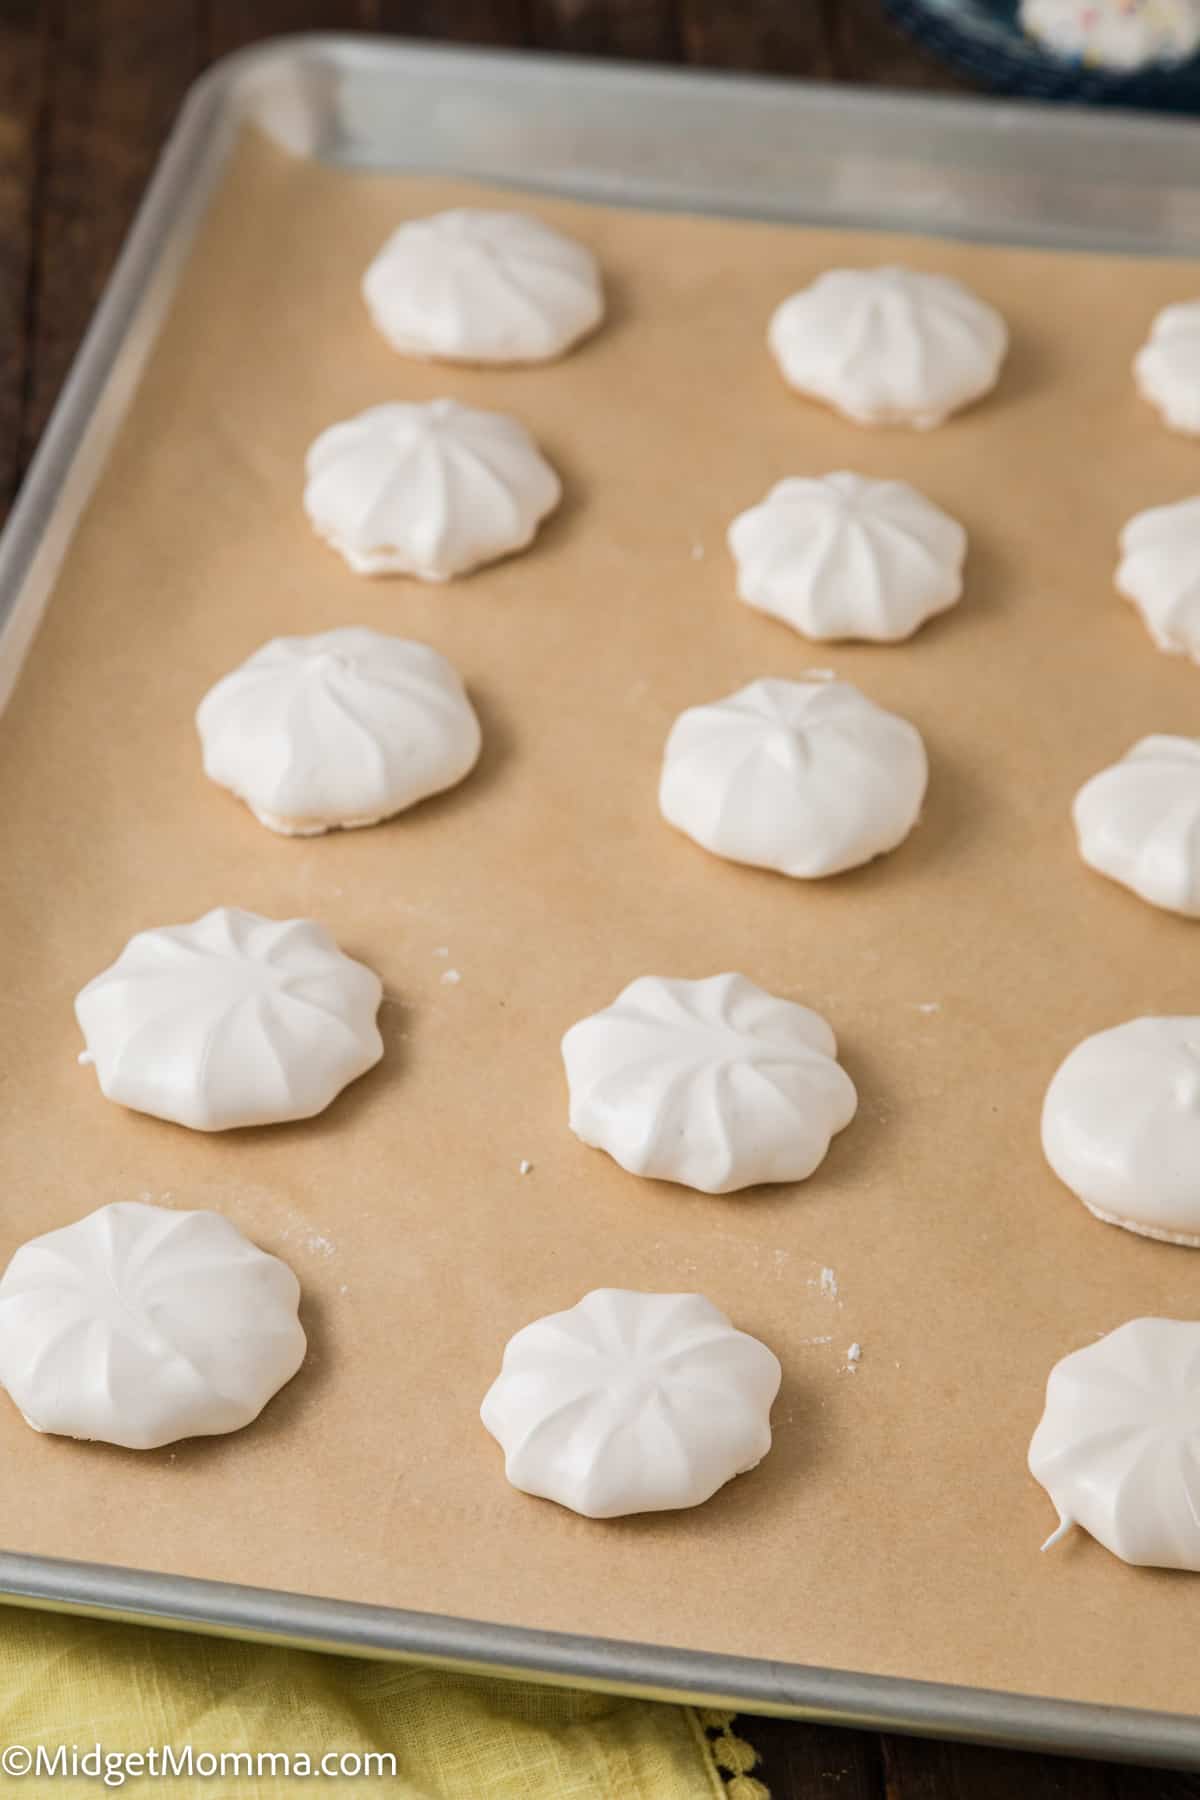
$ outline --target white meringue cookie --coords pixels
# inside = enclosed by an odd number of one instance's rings
[[[728,543],[738,567],[738,594],[748,605],[779,618],[809,638],[896,641],[907,638],[930,617],[952,606],[960,598],[967,539],[963,527],[905,482],[869,479],[847,471],[815,479],[792,477],[776,483],[763,502],[739,515],[729,528]]]
[[[1008,346],[1008,331],[1001,314],[956,279],[893,267],[830,270],[780,304],[770,321],[768,343],[788,384],[862,424],[903,424],[923,429],[935,426],[994,387]]]
[[[267,643],[207,693],[196,712],[206,775],[244,800],[264,826],[287,835],[314,835],[333,829],[372,825],[460,782],[476,763],[482,741],[478,722],[455,668],[433,648],[361,627],[346,627],[309,637],[281,637]]]
[[[1057,1175],[1099,1219],[1145,1236],[1179,1244],[1200,1245],[1200,1016],[1141,1017],[1086,1038],[1064,1060],[1047,1089],[1042,1116],[1042,1141],[1046,1158]]]
[[[132,938],[114,964],[86,985],[74,1006],[103,1094],[122,1105],[206,1132],[310,1117],[322,1111],[346,1085],[375,1065],[384,1051],[375,1020],[383,988],[374,972],[342,953],[323,926],[303,918],[278,922],[240,909],[216,908],[191,924],[146,930]]]
[[[1073,815],[1081,858],[1092,868],[1127,887],[1152,905],[1193,917],[1200,917],[1200,739],[1155,734],[1138,741],[1120,761],[1088,780],[1075,797]]]
[[[1187,435],[1200,435],[1200,301],[1169,305],[1154,317],[1148,340],[1135,356],[1133,367],[1138,390],[1157,409],[1168,428]]]
[[[1200,496],[1174,504],[1151,508],[1133,517],[1123,529],[1120,540],[1121,558],[1114,580],[1118,591],[1136,605],[1157,648],[1171,654],[1185,654],[1200,661]]]
[[[210,1211],[180,1212],[133,1202],[107,1205],[77,1222],[34,1239],[17,1250],[0,1281],[0,1381],[34,1430],[148,1450],[183,1438],[228,1433],[248,1425],[302,1364],[307,1344],[297,1316],[300,1287],[288,1265],[256,1248],[229,1221]]]
[[[587,248],[530,215],[507,211],[461,208],[406,222],[393,233],[365,272],[362,290],[374,324],[396,350],[414,356],[477,364],[526,364],[555,359],[600,323],[605,308],[597,260]]]
[[[665,819],[716,855],[802,878],[822,877],[850,869],[898,846],[917,822],[927,783],[927,759],[920,734],[909,722],[880,708],[848,683],[760,679],[722,700],[688,709],[676,720],[667,743],[658,793]]]
[[[304,506],[317,533],[337,549],[355,572],[368,575],[400,573],[439,583],[526,547],[562,497],[559,479],[522,424],[508,415],[466,407],[448,398],[425,404],[392,403],[376,406],[321,433],[308,451]]]
[[[1126,1563],[1200,1571],[1200,1426],[1200,1321],[1145,1317],[1128,1322],[1056,1363],[1049,1376],[1044,1414],[1032,1438],[1028,1457],[1031,1474],[1047,1489],[1061,1523],[1044,1549],[1076,1524]]]
[[[645,1293],[598,1288],[571,1309],[539,1319],[514,1335],[504,1351],[502,1369],[481,1405],[482,1422],[505,1450],[507,1478],[516,1488],[597,1519],[700,1505],[732,1478],[755,1467],[771,1449],[770,1410],[782,1380],[779,1361],[764,1344],[736,1328],[702,1295]]]
[[[837,1042],[826,1020],[806,1007],[771,995],[741,975],[725,974],[701,980],[642,977],[629,984],[609,1007],[576,1023],[564,1036],[562,1050],[569,1086],[571,1130],[587,1145],[603,1149],[630,1173],[677,1182],[707,1193],[726,1193],[759,1183],[800,1181],[811,1175],[825,1157],[832,1136],[849,1124],[858,1106],[855,1086],[836,1060]]]
[[[1087,66],[1130,72],[1154,64],[1169,64],[1188,59],[1200,44],[1200,7],[1195,0],[1098,0],[1097,4],[1081,5],[1078,0],[1021,0],[1019,15],[1023,30],[1053,53],[1076,63],[1083,59]]]

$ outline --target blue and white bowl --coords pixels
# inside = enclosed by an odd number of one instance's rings
[[[1185,112],[1200,111],[1200,55],[1178,64],[1156,63],[1131,71],[1107,69],[1051,53],[1024,33],[1019,23],[1017,0],[883,0],[894,20],[933,52],[989,88],[1033,98],[1118,105]]]

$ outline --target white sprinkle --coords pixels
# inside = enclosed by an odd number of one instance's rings
[[[836,1299],[839,1292],[838,1284],[835,1272],[831,1267],[822,1267],[819,1279],[819,1286],[822,1296],[832,1299]]]
[[[705,553],[705,549],[703,543],[692,543],[691,550],[691,558],[696,561],[703,560]]]
[[[450,953],[448,946],[437,946],[433,952],[433,956],[441,958],[448,958]]]
[[[823,1345],[832,1342],[832,1335],[820,1335],[816,1336],[806,1337],[799,1340],[802,1345]]]
[[[862,1356],[862,1350],[860,1345],[856,1342],[851,1344],[847,1352],[847,1367],[853,1370],[860,1361]]]
[[[335,1250],[335,1244],[328,1238],[318,1233],[314,1233],[307,1238],[307,1247],[311,1252],[329,1257],[333,1255]]]
[[[522,1159],[518,1166],[519,1173],[524,1176],[532,1172],[534,1166],[532,1162],[526,1159]]]
[[[834,669],[822,667],[809,667],[802,671],[804,677],[811,680],[826,681],[832,681],[837,678]]]
[[[77,1058],[78,1064],[82,1066],[89,1066],[93,1064],[94,1058],[92,1054],[88,1049],[80,1052]]]
[[[923,1003],[914,1003],[915,1009],[919,1012],[926,1015],[938,1013],[941,1009],[939,1002],[925,1002]]]
[[[461,974],[459,970],[451,968],[443,972],[440,978],[442,985],[457,985],[461,980]]]
[[[349,1285],[344,1283],[339,1285],[339,1294],[343,1296],[349,1294]]]

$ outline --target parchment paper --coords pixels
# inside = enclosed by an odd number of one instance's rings
[[[303,1371],[247,1432],[144,1455],[38,1437],[0,1400],[0,1540],[6,1547],[556,1629],[1140,1706],[1194,1710],[1200,1578],[1128,1569],[1081,1535],[1040,1557],[1054,1514],[1024,1463],[1052,1361],[1134,1315],[1200,1311],[1200,1257],[1095,1223],[1042,1163],[1037,1114],[1050,1073],[1081,1036],[1141,1012],[1197,1010],[1200,928],[1148,908],[1078,863],[1067,813],[1076,786],[1144,733],[1200,731],[1200,670],[1160,655],[1111,586],[1116,532],[1128,514],[1200,486],[1200,449],[1167,433],[1134,392],[1128,363],[1156,307],[1200,291],[1196,267],[765,227],[522,200],[595,246],[608,274],[613,316],[599,336],[557,367],[488,373],[405,362],[373,334],[356,291],[361,269],[394,222],[471,196],[461,184],[325,171],[248,142],[214,203],[160,343],[82,527],[1,732],[0,1252],[118,1198],[217,1208],[298,1270],[312,1349]],[[113,1107],[78,1063],[72,996],[141,927],[187,920],[220,903],[318,918],[386,980],[385,1061],[313,1123],[208,1138]],[[512,1491],[476,1410],[512,1331],[599,1284],[702,1291],[775,1348],[786,1369],[770,1459],[698,1511],[596,1524]],[[645,971],[698,977],[730,968],[817,1008],[835,1024],[862,1108],[809,1183],[719,1199],[633,1179],[568,1133],[559,1034]],[[464,670],[487,734],[480,770],[457,791],[381,828],[287,842],[203,778],[190,715],[208,685],[271,635],[363,623],[434,642]],[[654,797],[662,743],[677,711],[763,674],[791,675],[830,666],[921,726],[933,766],[925,819],[905,847],[863,872],[808,885],[712,859],[661,822]],[[528,555],[444,588],[357,578],[310,534],[300,507],[303,450],[321,428],[375,401],[444,394],[518,413],[564,473],[567,502]],[[814,646],[736,602],[723,530],[779,476],[844,468],[911,479],[970,529],[969,589],[960,607],[902,648]],[[1015,347],[995,396],[932,434],[863,431],[787,394],[763,347],[771,306],[827,265],[893,259],[966,277],[1010,319]]]

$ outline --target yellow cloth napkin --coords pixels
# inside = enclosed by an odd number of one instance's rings
[[[304,1793],[387,1800],[769,1800],[766,1789],[749,1774],[755,1754],[730,1731],[732,1715],[385,1663],[275,1648],[8,1608],[0,1616],[0,1792],[6,1799],[92,1800],[106,1791],[183,1800],[267,1800]],[[365,1773],[349,1759],[340,1777],[316,1778],[227,1764],[219,1774],[203,1757],[268,1751],[309,1755],[315,1767],[329,1753],[351,1759],[381,1752],[395,1757],[395,1773]],[[156,1777],[111,1765],[107,1786],[95,1759],[171,1746],[177,1757],[191,1745],[194,1772]],[[78,1774],[20,1770],[24,1752],[36,1757],[38,1747],[82,1759]]]

